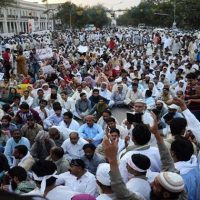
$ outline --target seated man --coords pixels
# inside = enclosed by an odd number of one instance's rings
[[[104,134],[103,130],[98,124],[94,123],[94,116],[90,115],[86,116],[85,119],[86,123],[81,126],[78,131],[80,137],[84,139],[90,143],[94,143],[92,144],[98,145],[102,141]]]
[[[30,192],[35,189],[36,186],[34,182],[29,180],[27,180],[27,174],[26,170],[22,167],[18,166],[16,166],[12,168],[8,171],[8,174],[11,179],[11,188],[14,193],[20,194],[20,195],[29,193]]]
[[[117,91],[113,91],[111,96],[111,100],[113,103],[113,105],[110,105],[110,107],[115,106],[119,107],[123,107],[124,105],[124,101],[126,96],[126,92],[123,91],[123,86],[121,83],[119,86],[118,84]]]
[[[13,162],[12,166],[19,166],[23,167],[26,171],[29,171],[34,163],[35,162],[33,158],[29,152],[27,147],[24,145],[19,145],[15,147],[13,154],[14,159]]]
[[[62,110],[62,108],[60,104],[61,103],[55,102],[53,105],[53,107],[54,113],[49,116],[49,117],[44,120],[44,128],[47,129],[53,126],[54,124],[54,126],[58,126],[59,124],[63,119],[63,114],[64,110]]]
[[[22,135],[19,129],[18,129],[11,131],[11,137],[7,142],[6,144],[4,153],[6,157],[8,160],[9,165],[12,166],[13,160],[13,153],[16,146],[21,145],[25,145],[29,150],[30,148],[30,143],[28,139],[24,137],[22,137]]]
[[[67,172],[70,168],[69,161],[65,159],[67,158],[64,157],[64,151],[61,147],[57,147],[56,146],[52,147],[50,151],[50,155],[47,159],[47,160],[51,160],[52,161],[56,164],[57,168],[57,173],[58,175],[62,173]]]
[[[102,156],[95,153],[95,149],[96,149],[95,145],[91,143],[87,144],[86,143],[83,147],[84,153],[85,155],[81,158],[84,162],[86,166],[86,169],[90,172],[95,175],[96,173],[97,168],[100,163],[104,163],[105,161],[105,160]]]
[[[68,139],[66,139],[63,143],[61,147],[63,148],[65,155],[66,159],[70,161],[73,159],[79,159],[84,155],[83,146],[88,143],[87,141],[82,138],[80,138],[78,133],[76,132],[71,132]]]
[[[77,117],[79,119],[84,119],[84,117],[88,115],[91,109],[91,104],[90,100],[87,99],[87,97],[86,93],[81,93],[80,95],[80,99],[77,100],[75,104],[75,110],[74,114],[76,118]]]
[[[71,161],[70,166],[70,171],[59,175],[57,180],[57,184],[62,184],[64,183],[70,190],[83,194],[88,194],[96,196],[97,190],[96,181],[95,176],[86,170],[86,167],[84,162],[80,159],[75,159]]]
[[[40,124],[36,123],[34,118],[32,117],[34,116],[29,116],[27,119],[27,120],[26,124],[23,125],[21,129],[21,131],[22,135],[28,139],[29,139],[29,140],[31,144],[31,146],[34,142],[34,140],[39,131],[43,130],[43,128]]]

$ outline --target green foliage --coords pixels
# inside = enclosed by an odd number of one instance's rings
[[[0,0],[0,8],[9,6],[16,3],[15,0]]]
[[[61,19],[63,25],[69,27],[70,21],[70,14],[71,16],[71,23],[73,28],[81,28],[85,26],[83,25],[89,24],[93,24],[97,27],[101,28],[102,26],[107,25],[110,23],[110,20],[107,15],[106,10],[103,6],[99,5],[91,7],[81,7],[69,2],[66,2],[59,7],[59,11],[57,15],[57,17]]]
[[[160,0],[160,1],[147,0],[147,1],[140,4],[136,7],[133,7],[122,15],[117,20],[119,25],[131,25],[136,26],[140,23],[144,23],[149,26],[171,27],[173,23],[174,19],[174,1],[175,1],[176,9],[175,21],[177,22],[177,26],[181,28],[199,28],[200,24],[200,20],[199,22],[200,16],[200,0],[175,0],[164,1]]]

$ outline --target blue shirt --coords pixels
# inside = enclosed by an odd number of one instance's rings
[[[62,120],[63,122],[63,114],[62,114],[59,116],[58,117],[55,113],[51,115],[46,119],[45,118],[44,125],[45,123],[45,128],[48,128],[54,125],[57,126],[59,125]]]
[[[17,144],[13,138],[11,138],[9,139],[6,144],[4,153],[7,159],[10,166],[12,165],[12,155],[16,146],[21,145],[25,145],[29,150],[30,148],[30,143],[28,139],[24,137],[21,137],[20,141]]]
[[[104,134],[104,132],[102,128],[98,124],[94,123],[92,127],[90,127],[86,124],[83,124],[78,130],[79,136],[82,138],[87,139],[91,139],[95,141],[100,140],[103,138]]]

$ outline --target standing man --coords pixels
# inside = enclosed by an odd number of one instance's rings
[[[3,56],[3,64],[5,71],[5,76],[4,74],[5,78],[10,79],[10,73],[9,73],[12,67],[11,64],[10,59],[11,57],[10,52],[10,48],[8,45],[5,50],[5,51],[2,56]]]

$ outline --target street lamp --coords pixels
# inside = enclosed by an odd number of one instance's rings
[[[176,0],[174,0],[174,16],[173,17],[174,19],[172,27],[173,28],[175,29],[176,27]]]

